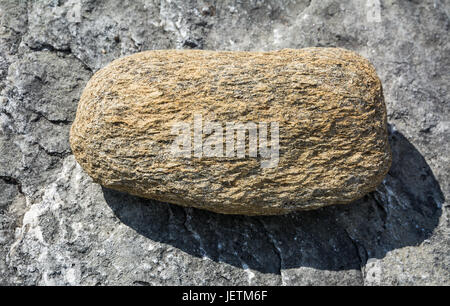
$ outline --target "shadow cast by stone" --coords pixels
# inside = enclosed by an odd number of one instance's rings
[[[103,188],[104,198],[115,214],[123,223],[149,239],[171,245],[197,257],[206,257],[217,262],[223,262],[239,267],[252,269],[265,273],[280,273],[281,269],[304,267],[336,271],[341,270],[360,269],[366,262],[368,258],[383,258],[390,250],[419,244],[431,236],[433,230],[437,225],[442,212],[441,205],[444,201],[441,189],[431,170],[422,156],[404,136],[390,127],[390,141],[393,154],[393,161],[391,169],[383,182],[376,191],[349,205],[332,206],[313,211],[298,212],[282,216],[253,217],[236,215],[223,215],[192,208],[186,208],[132,196],[121,192]]]

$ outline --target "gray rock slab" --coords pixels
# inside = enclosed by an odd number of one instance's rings
[[[110,284],[257,285],[261,284],[288,285],[389,285],[450,284],[449,207],[449,122],[450,45],[448,40],[450,4],[446,1],[360,1],[313,0],[308,1],[107,1],[97,4],[92,0],[53,1],[20,1],[0,0],[0,261],[0,284],[106,285]],[[175,48],[194,48],[220,50],[273,50],[285,48],[302,48],[311,46],[343,47],[360,53],[373,63],[383,83],[393,152],[393,165],[386,178],[376,191],[353,204],[274,217],[227,216],[154,202],[103,188],[92,182],[72,157],[68,143],[68,133],[81,91],[92,74],[115,58],[144,50]]]

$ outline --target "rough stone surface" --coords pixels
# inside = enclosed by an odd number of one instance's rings
[[[0,284],[196,284],[253,284],[322,284],[389,285],[450,284],[449,209],[447,200],[450,196],[449,171],[449,106],[450,46],[448,40],[450,7],[448,1],[381,1],[380,22],[368,20],[366,1],[313,0],[309,1],[104,1],[82,0],[58,1],[0,1]],[[146,200],[100,187],[87,176],[71,155],[68,136],[81,93],[92,73],[118,57],[149,49],[196,48],[220,50],[276,50],[284,48],[298,49],[312,46],[343,47],[363,55],[373,64],[382,82],[390,127],[392,165],[385,179],[376,191],[350,205],[329,207],[281,216],[248,217],[223,215]]]
[[[391,156],[387,135],[386,113],[380,80],[369,62],[353,52],[336,48],[307,48],[299,50],[288,49],[272,52],[223,52],[191,50],[146,51],[116,60],[96,73],[89,82],[82,94],[70,137],[72,151],[79,163],[95,181],[106,187],[156,200],[223,213],[254,215],[282,214],[297,210],[307,210],[334,204],[347,204],[374,190],[382,181],[390,166]],[[200,135],[200,146],[209,141],[221,150],[217,153],[198,156],[193,144],[189,143],[186,157],[174,156],[172,146],[177,136],[171,129],[175,124],[185,124],[188,128],[186,135],[195,142]],[[247,135],[244,146],[255,146],[254,156],[250,156],[250,147],[240,157],[236,155],[237,140],[225,141],[231,130],[229,123],[250,125],[254,123],[254,136]],[[267,157],[257,148],[257,139],[262,136],[260,123],[267,123],[266,133],[273,135],[273,122],[279,125],[279,140],[274,144],[270,138],[266,140],[272,147]],[[208,122],[219,124],[220,130],[205,132]],[[226,152],[233,149],[231,158]],[[243,133],[251,132],[242,128]]]

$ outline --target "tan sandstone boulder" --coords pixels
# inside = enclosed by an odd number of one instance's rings
[[[143,52],[115,60],[92,77],[82,95],[71,131],[70,140],[72,150],[78,162],[95,181],[106,187],[165,202],[200,208],[222,213],[257,215],[287,213],[291,211],[313,209],[328,205],[349,203],[374,190],[388,171],[391,157],[387,136],[386,112],[381,84],[372,65],[365,59],[351,51],[335,48],[309,48],[268,52],[223,52],[192,50],[168,50]]]

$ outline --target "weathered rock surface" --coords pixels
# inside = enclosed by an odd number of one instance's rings
[[[351,202],[374,190],[382,181],[390,166],[391,158],[387,136],[386,113],[380,80],[369,62],[353,52],[336,48],[308,48],[299,50],[288,49],[272,52],[222,52],[191,50],[147,51],[116,60],[96,73],[88,83],[81,97],[70,138],[73,153],[80,164],[94,180],[104,186],[147,198],[224,213],[253,215],[278,214]],[[178,136],[171,128],[182,123],[188,128],[186,134],[189,140],[183,156],[174,155],[172,145]],[[229,122],[246,124],[240,129],[248,134],[246,139],[242,138],[248,148],[239,157],[236,137],[227,138],[228,133],[236,133],[229,127]],[[266,155],[257,148],[257,139],[261,143],[264,138],[270,147]],[[213,142],[217,151],[207,152],[205,144],[208,139]],[[219,125],[218,129],[205,131],[209,121]],[[276,143],[272,123],[278,124]],[[190,139],[203,151],[199,154]],[[263,130],[274,137],[263,137]]]
[[[118,0],[22,1],[0,0],[0,284],[144,284],[301,285],[322,284],[389,285],[450,284],[450,232],[448,199],[450,195],[449,97],[450,53],[448,41],[450,5],[448,1],[380,1],[380,21],[371,21],[366,17],[370,11],[363,0],[247,1],[128,1]],[[224,215],[147,200],[101,187],[94,183],[75,161],[70,151],[68,134],[82,90],[94,72],[116,58],[144,50],[182,48],[199,48],[219,50],[277,50],[285,48],[299,49],[312,46],[343,47],[363,55],[373,64],[382,82],[390,127],[389,137],[392,150],[392,165],[385,179],[376,191],[349,205],[334,206],[280,216],[249,217]]]

